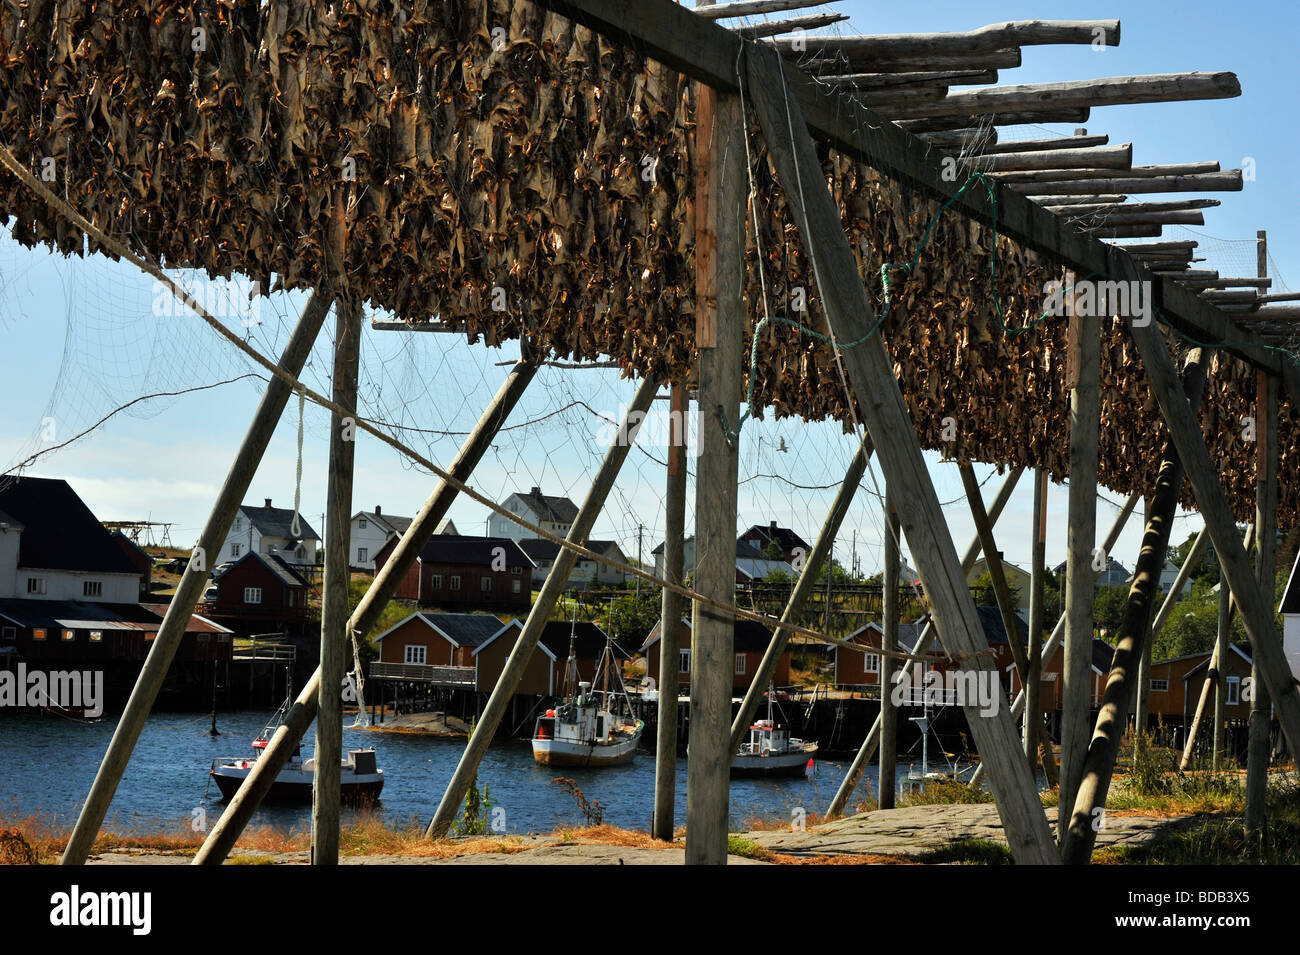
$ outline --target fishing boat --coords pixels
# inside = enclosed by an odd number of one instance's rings
[[[749,740],[741,745],[731,764],[731,776],[739,778],[764,777],[803,777],[818,750],[817,743],[790,737],[787,728],[778,724],[773,716],[773,692],[767,693],[768,717],[751,724]]]
[[[532,742],[534,759],[538,764],[561,767],[603,767],[623,764],[632,761],[645,723],[633,715],[631,705],[614,659],[611,642],[608,637],[593,679],[603,685],[601,690],[593,692],[593,682],[580,681],[576,660],[573,630],[566,665],[563,702],[547,710],[536,721]]]
[[[378,800],[384,781],[383,771],[377,767],[375,751],[371,749],[350,749],[341,763],[340,789],[342,802],[348,804],[369,804]],[[218,757],[211,762],[209,780],[215,782],[225,802],[232,798],[264,753],[269,741],[287,713],[291,700],[287,699],[252,745],[254,753],[251,758],[231,757]],[[270,802],[311,804],[316,767],[315,758],[302,759],[300,744],[277,775],[264,800]]]

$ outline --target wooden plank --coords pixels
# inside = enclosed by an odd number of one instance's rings
[[[780,618],[783,624],[792,624],[801,612],[831,551],[843,520],[859,486],[871,454],[870,438],[860,444],[847,470],[812,549],[805,557],[797,580],[788,598]],[[772,681],[780,660],[788,644],[790,630],[780,627],[774,632],[732,723],[730,747],[733,755],[744,741],[749,728]],[[884,592],[887,601],[890,589],[886,585]]]
[[[732,27],[735,32],[749,39],[754,39],[822,28],[849,19],[848,15],[827,13],[784,19],[749,25],[740,25]]]
[[[684,604],[682,596],[669,588],[662,588],[660,663],[658,675],[659,697],[657,709],[656,768],[652,829],[655,839],[672,842],[674,834],[678,719],[680,622]],[[665,529],[663,563],[663,578],[670,583],[684,584],[685,503],[687,483],[686,424],[689,402],[684,385],[674,384],[671,389],[670,426],[672,430],[667,456],[668,460],[665,499]]]
[[[1013,183],[1060,181],[1084,181],[1097,179],[1128,178],[1155,179],[1168,177],[1212,174],[1221,172],[1220,163],[1213,161],[1141,166],[1130,166],[1117,173],[1114,167],[1101,166],[1091,167],[1083,166],[1073,167],[1062,164],[1058,166],[1049,165],[1036,169],[999,173],[995,176],[1000,182]],[[1081,185],[1080,190],[1087,189],[1088,185]]]
[[[1117,641],[1096,724],[1083,766],[1084,771],[1071,804],[1072,809],[1061,854],[1066,864],[1081,865],[1088,862],[1095,843],[1123,733],[1127,725],[1134,680],[1148,634],[1150,619],[1159,590],[1159,577],[1165,562],[1171,527],[1182,491],[1183,469],[1173,441],[1166,443],[1151,496],[1142,544],[1117,636]],[[1199,408],[1205,388],[1204,350],[1195,347],[1188,352],[1182,387],[1190,406]]]
[[[317,667],[253,768],[208,835],[195,858],[194,864],[219,864],[225,859],[316,715],[321,670]],[[444,479],[427,498],[347,622],[348,631],[369,632],[395,593],[397,587],[452,504],[459,491]],[[454,458],[447,473],[460,482],[467,481],[536,373],[537,364],[521,360],[515,364]]]
[[[733,0],[733,2],[713,4],[694,8],[693,13],[700,17],[712,20],[752,16],[825,5],[832,0]]]
[[[896,804],[896,769],[898,758],[898,709],[893,703],[894,674],[898,671],[899,665],[893,654],[898,651],[898,630],[900,621],[898,587],[901,561],[900,546],[901,527],[892,495],[886,494],[884,558],[882,572],[882,651],[878,673],[880,692],[880,748],[878,792],[878,808],[891,810]]]
[[[274,376],[269,382],[202,531],[192,557],[176,589],[84,803],[61,859],[63,864],[83,865],[89,854],[135,746],[217,560],[236,513],[243,500],[293,389]],[[279,366],[296,377],[305,364],[331,306],[332,295],[326,290],[315,290],[309,298],[279,360]]]
[[[428,838],[446,837],[477,774],[480,763],[508,708],[539,639],[578,559],[576,552],[563,547],[557,555],[487,702],[479,716],[469,740],[426,832]],[[636,432],[657,391],[657,382],[647,378],[641,382],[618,432],[607,452],[566,538],[573,543],[585,542],[623,463],[635,442]]]
[[[1021,66],[1022,56],[1019,48],[1008,48],[984,53],[963,52],[924,54],[884,54],[873,56],[853,56],[832,51],[816,56],[790,54],[791,64],[814,75],[841,75],[854,72],[889,73],[903,73],[953,71],[997,71]]]
[[[877,750],[883,728],[882,716],[878,714],[828,807],[826,819],[835,819],[842,815],[845,805],[860,781],[862,771]],[[1024,468],[1013,468],[1003,481],[988,511],[990,523],[995,525],[1023,472]],[[961,565],[963,575],[968,574],[981,553],[980,541],[977,535],[969,544],[962,558]],[[928,651],[935,637],[933,622],[928,620],[912,652],[913,656],[923,654]]]
[[[1257,464],[1256,469],[1256,537],[1257,541],[1256,574],[1262,593],[1272,596],[1275,585],[1275,556],[1277,532],[1278,472],[1277,381],[1271,376],[1257,371],[1256,402]],[[1268,772],[1271,754],[1271,702],[1260,669],[1252,661],[1244,822],[1247,832],[1258,835],[1265,825]],[[1272,627],[1262,638],[1278,644],[1276,628]],[[1266,270],[1266,257],[1261,253],[1259,267]]]
[[[821,74],[821,79],[835,86],[846,86],[862,91],[918,87],[960,85],[971,85],[996,82],[999,73],[993,70],[945,70],[941,71],[925,71],[906,73],[871,73]]]
[[[1079,374],[1070,395],[1069,480],[1066,577],[1065,586],[1065,644],[1062,687],[1060,780],[1060,806],[1072,806],[1083,777],[1089,734],[1094,597],[1096,573],[1093,569],[1096,526],[1098,439],[1100,416],[1100,321],[1094,316],[1080,316],[1070,310],[1072,341],[1077,342],[1077,357],[1072,366]],[[1059,813],[1058,834],[1063,843],[1069,824],[1067,812]]]
[[[1040,739],[1043,735],[1041,696],[1042,654],[1046,568],[1045,561],[1047,511],[1047,471],[1039,467],[1034,473],[1033,524],[1033,543],[1031,555],[1031,574],[1029,615],[1028,676],[1021,682],[1026,694],[1026,717],[1023,721],[1023,736],[1026,755],[1030,761],[1031,773],[1036,769]]]
[[[778,50],[784,52],[828,53],[858,58],[984,53],[1028,45],[1082,44],[1089,45],[1100,42],[1108,46],[1118,46],[1120,37],[1120,20],[1059,21],[1021,20],[990,24],[974,30],[957,32],[865,35],[819,38],[815,46],[813,38],[808,38],[806,50],[799,50],[790,39],[771,44]]]
[[[1029,665],[1025,647],[1020,643],[1018,621],[1002,563],[1001,553],[997,546],[972,466],[967,462],[959,462],[959,471],[973,520],[981,545],[1008,643],[1018,675],[1023,684],[1028,678]]]
[[[341,692],[347,661],[349,601],[349,547],[355,451],[356,417],[362,319],[361,303],[350,295],[340,299],[336,314],[331,398],[352,416],[331,413],[320,638],[320,666],[321,672],[315,752],[316,768],[314,779],[311,824],[311,862],[315,865],[338,865],[343,718]]]
[[[881,336],[872,333],[875,311],[862,283],[835,281],[832,276],[856,275],[856,264],[841,226],[839,212],[821,176],[816,150],[797,102],[791,100],[774,53],[769,56],[751,50],[746,67],[752,101],[779,178],[815,268],[817,286],[833,335],[841,344],[841,358],[889,484],[910,489],[897,500],[900,523],[908,539],[946,647],[971,669],[990,670],[987,644],[903,398]],[[1014,727],[1004,708],[985,716],[976,704],[964,707],[977,747],[990,766],[995,799],[1013,857],[1020,863],[1054,863],[1059,858]]]
[[[980,156],[980,169],[991,174],[1037,171],[1048,171],[1116,169],[1130,170],[1132,157],[1132,143],[1085,148],[1014,152],[1009,151],[997,154]]]
[[[885,116],[885,121],[893,118],[899,127],[912,134],[917,134],[970,126],[971,124],[1001,126],[1040,125],[1086,122],[1091,114],[1087,108],[1042,108],[1044,109],[1008,110],[995,113],[963,114],[916,119]]]
[[[1109,136],[1105,134],[1090,135],[1029,140],[1015,140],[997,143],[984,149],[985,154],[994,155],[1006,153],[1033,152],[1060,150],[1072,150],[1109,144]]]
[[[1042,207],[1055,212],[1076,216],[1104,213],[1122,213],[1188,211],[1216,207],[1222,205],[1220,200],[1202,198],[1128,203],[1124,202],[1105,201],[1060,203],[1050,198],[1044,198]]]
[[[1086,192],[1135,194],[1218,191],[1241,191],[1243,184],[1241,170],[1228,170],[1223,172],[1155,177],[1128,177],[1076,179],[1062,179],[1051,181],[1005,183],[1007,190],[1040,197],[1058,194],[1072,194]]]
[[[782,64],[792,102],[797,102],[814,136],[826,144],[940,200],[955,199],[953,208],[987,226],[995,220],[1000,233],[1085,275],[1121,276],[1127,254],[1079,231],[1002,186],[994,186],[992,204],[984,189],[967,189],[957,196],[964,183],[946,181],[930,144],[894,126],[847,95],[838,95],[791,63]],[[569,17],[613,39],[631,42],[647,55],[695,79],[725,91],[737,91],[737,66],[745,41],[668,0],[643,0],[639,3],[615,5],[601,0],[535,0],[539,5]],[[1138,278],[1152,280],[1164,314],[1175,328],[1201,342],[1224,344],[1225,349],[1259,367],[1278,373],[1282,362],[1253,335],[1235,327],[1226,314],[1169,281],[1158,280],[1139,269]],[[911,64],[905,71],[956,68],[1001,68],[995,64],[970,62],[982,55],[969,54],[965,62],[937,65]],[[1300,396],[1300,376],[1291,375],[1287,390]],[[863,68],[875,72],[898,72],[874,61]]]

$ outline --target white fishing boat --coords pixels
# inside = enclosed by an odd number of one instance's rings
[[[579,680],[572,632],[566,667],[563,702],[547,710],[536,721],[532,744],[534,759],[538,764],[561,767],[603,767],[627,763],[633,758],[644,727],[644,722],[634,716],[608,637],[593,680],[601,683],[603,689],[593,692],[593,683]]]
[[[349,804],[368,804],[378,800],[384,781],[383,771],[377,767],[374,749],[349,750],[341,764],[340,789],[342,802]],[[217,757],[210,765],[210,781],[215,781],[224,801],[232,798],[262,756],[270,740],[286,714],[291,702],[288,698],[252,745],[253,757]],[[299,745],[279,772],[265,798],[269,802],[311,804],[317,761],[313,758],[303,759]]]
[[[778,724],[773,717],[773,694],[768,692],[768,717],[751,724],[749,740],[741,745],[731,765],[731,777],[796,777],[805,775],[818,750],[817,743],[790,737],[787,728]]]

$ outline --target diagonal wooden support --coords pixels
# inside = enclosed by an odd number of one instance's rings
[[[232,849],[281,770],[316,716],[321,675],[319,666],[291,707],[284,720],[195,856],[194,864],[220,864]],[[454,501],[458,489],[441,480],[414,518],[388,560],[376,576],[347,623],[349,632],[368,633],[392,598],[397,587]],[[461,483],[467,480],[535,375],[538,365],[522,360],[515,364],[447,471]]]
[[[877,805],[881,809],[895,808],[897,793],[897,738],[899,707],[895,705],[892,694],[899,665],[893,654],[898,651],[898,632],[900,617],[898,582],[901,568],[900,540],[901,531],[893,495],[887,492],[885,506],[885,535],[882,573],[881,652],[878,673],[878,685],[880,692],[879,727],[880,746]]]
[[[1257,530],[1256,575],[1263,595],[1270,596],[1274,593],[1278,489],[1277,380],[1263,372],[1257,372],[1256,420],[1257,428],[1256,509],[1255,526]],[[1263,684],[1258,664],[1252,663],[1251,693],[1247,755],[1247,772],[1244,823],[1248,833],[1258,835],[1266,820],[1267,775],[1271,754],[1271,701]],[[1276,628],[1272,627],[1263,639],[1278,643]]]
[[[1021,683],[1026,695],[1026,710],[1031,715],[1023,721],[1023,735],[1026,755],[1030,762],[1031,771],[1036,773],[1039,757],[1039,744],[1044,735],[1041,714],[1042,635],[1044,611],[1046,520],[1048,473],[1043,467],[1034,471],[1033,528],[1033,541],[1031,563],[1028,657],[1028,677]]]
[[[1135,323],[1131,329],[1151,386],[1174,441],[1233,596],[1239,606],[1261,676],[1275,706],[1276,714],[1292,754],[1300,753],[1300,695],[1280,643],[1271,637],[1273,630],[1272,595],[1264,596],[1238,534],[1237,526],[1189,402],[1180,390],[1177,373],[1162,334],[1155,322],[1141,327]]]
[[[88,856],[130,757],[218,556],[219,551],[293,390],[278,377],[271,378],[202,532],[194,552],[173,597],[87,797],[62,858],[63,864],[83,864]],[[333,301],[329,291],[313,291],[281,356],[279,366],[296,377],[306,362]]]
[[[475,727],[426,833],[429,838],[438,838],[447,834],[476,775],[482,759],[503,718],[554,607],[567,585],[570,573],[577,562],[578,554],[564,547],[557,556]],[[585,543],[621,468],[635,441],[637,431],[658,389],[655,379],[646,378],[641,383],[566,538],[571,543]]]
[[[1024,646],[1020,643],[1018,623],[1002,561],[984,505],[978,482],[969,462],[959,463],[959,471],[989,573],[1013,660],[1022,684],[1027,686],[1029,663]]]
[[[1096,726],[1085,759],[1062,850],[1066,864],[1086,865],[1104,818],[1106,798],[1133,696],[1133,682],[1148,634],[1151,613],[1158,593],[1159,576],[1165,561],[1172,522],[1182,490],[1183,468],[1171,441],[1163,454],[1147,517],[1147,523],[1133,581],[1125,606]],[[1205,387],[1205,373],[1202,348],[1189,351],[1183,386],[1189,402],[1199,407]]]
[[[1104,554],[1109,554],[1118,540],[1141,495],[1135,492],[1128,498],[1115,519],[1101,549]],[[1042,666],[1046,666],[1063,641],[1067,620],[1067,612],[1063,610],[1049,638],[1043,646],[1039,659]],[[1017,719],[1025,712],[1027,695],[1024,686],[1012,702],[1011,712],[1013,719]],[[984,776],[984,767],[982,763],[975,771],[969,784],[970,788],[977,788],[982,784]]]
[[[362,316],[361,302],[347,294],[341,295],[337,309],[331,398],[351,415],[332,413],[330,433],[320,645],[321,688],[319,693],[311,826],[311,862],[315,865],[338,865],[342,747],[342,686],[346,664],[349,585],[349,546],[356,435],[355,418],[359,377]]]
[[[882,716],[878,715],[868,732],[829,806],[826,815],[827,820],[837,818],[842,814],[848,799],[859,783],[863,769],[875,753],[880,742],[883,726]],[[1010,498],[1024,469],[1019,467],[1012,469],[1003,481],[988,511],[990,522],[995,524],[1003,509]],[[911,653],[916,656],[927,652],[934,640],[936,632],[932,620],[926,624]],[[981,552],[979,540],[977,536],[969,545],[962,558],[961,564],[963,575],[969,572]],[[888,689],[882,681],[882,697]]]
[[[986,641],[882,336],[875,334],[876,316],[841,225],[840,213],[826,185],[818,156],[799,105],[786,86],[779,56],[770,50],[746,50],[746,74],[768,150],[814,266],[815,277],[832,333],[842,343],[840,357],[890,486],[910,489],[897,499],[900,522],[918,566],[945,647],[972,670],[992,670]],[[1013,856],[1020,863],[1054,863],[1058,861],[1052,836],[1016,731],[1004,706],[988,717],[970,704],[964,708],[978,749],[991,766],[994,796]]]
[[[781,615],[781,624],[793,624],[813,588],[865,471],[871,451],[870,439],[863,441],[851,462],[811,552],[805,559],[803,567]],[[773,635],[736,716],[732,722],[730,748],[733,755],[742,743],[788,643],[790,631],[779,626]]]

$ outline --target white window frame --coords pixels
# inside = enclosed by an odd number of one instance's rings
[[[1241,677],[1228,677],[1227,682],[1226,705],[1238,706],[1241,702],[1240,690],[1241,682]]]
[[[240,555],[241,545],[236,542],[232,542],[231,547],[231,557],[239,557]]]
[[[424,645],[405,645],[404,650],[404,662],[408,665],[426,665],[427,661],[427,647]]]
[[[358,525],[358,529],[363,530],[368,529],[368,524],[367,519],[363,517],[359,519]]]
[[[679,648],[679,673],[690,673],[691,652],[691,648]]]
[[[746,675],[746,657],[744,653],[736,653],[735,655],[734,668],[734,675]]]
[[[452,575],[450,578],[450,590],[455,591],[461,591],[461,577],[458,575]]]
[[[47,591],[47,579],[43,577],[28,577],[27,582],[27,594],[45,595]]]
[[[103,582],[98,580],[85,580],[83,583],[83,596],[88,597],[97,597],[103,595]]]
[[[252,604],[259,605],[262,603],[263,589],[259,587],[245,587],[243,595],[245,604]]]
[[[489,576],[483,576],[480,580],[481,593],[491,593],[493,589],[493,579]]]
[[[514,579],[512,582],[512,594],[518,594],[522,593],[522,582],[518,579]]]
[[[369,560],[368,553],[368,548],[358,548],[358,563],[364,563]]]
[[[443,586],[443,578],[441,574],[433,574],[430,578],[432,590],[440,590]]]
[[[1166,678],[1151,678],[1149,688],[1149,692],[1168,692],[1169,688],[1169,680]]]
[[[880,673],[880,655],[873,653],[865,653],[864,673]]]

